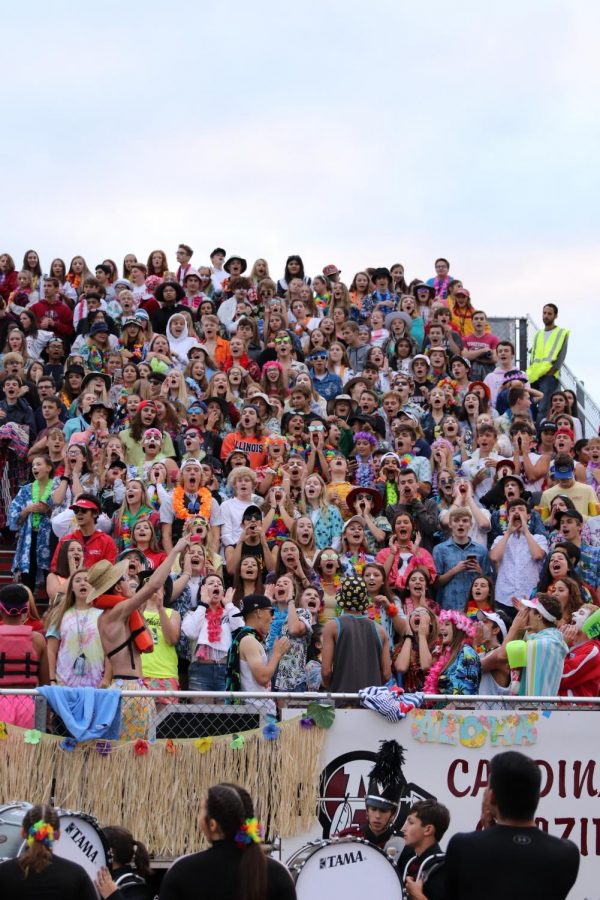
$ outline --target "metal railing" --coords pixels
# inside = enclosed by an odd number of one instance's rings
[[[361,708],[360,695],[356,693],[229,692],[159,691],[145,690],[125,691],[121,692],[124,700],[146,698],[153,700],[155,707],[150,719],[148,734],[150,740],[168,738],[177,739],[215,737],[262,728],[270,716],[283,709],[303,710],[313,701],[345,708]],[[424,695],[424,702],[435,704],[437,708],[458,709],[482,709],[490,706],[516,709],[565,710],[600,710],[600,698],[574,697],[470,695],[466,696]],[[23,698],[21,713],[29,712],[30,719],[27,723],[21,714],[21,721],[25,727],[60,736],[68,736],[68,732],[59,717],[51,711],[44,697],[33,689],[0,690],[0,708],[4,697],[13,697],[15,705],[19,706],[19,698]]]

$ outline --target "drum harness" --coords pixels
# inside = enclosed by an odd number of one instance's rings
[[[445,853],[441,852],[428,855],[425,858],[420,864],[414,879],[416,881],[421,880],[424,884],[432,874],[442,868],[445,863]],[[401,882],[404,900],[408,900],[409,896],[405,886],[408,868],[414,862],[415,856],[406,863],[401,876]]]

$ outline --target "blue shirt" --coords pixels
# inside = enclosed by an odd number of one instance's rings
[[[465,545],[459,545],[451,538],[433,548],[433,557],[438,576],[444,574],[469,556],[475,556],[484,575],[492,575],[492,566],[486,551],[480,544],[475,543],[471,540]],[[469,570],[458,573],[443,586],[436,589],[436,599],[443,609],[463,611],[465,606],[472,583],[478,574]]]
[[[575,570],[588,585],[595,591],[600,584],[600,547],[595,547],[582,541],[580,547],[581,555],[580,560]]]
[[[315,389],[319,394],[327,400],[332,399],[343,392],[343,386],[340,377],[332,373],[326,372],[324,376],[320,378],[315,375],[311,367],[310,373]]]

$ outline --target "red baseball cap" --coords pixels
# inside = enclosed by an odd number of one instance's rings
[[[78,508],[85,509],[90,509],[100,511],[101,509],[100,503],[87,498],[84,498],[73,501],[75,502],[70,506],[70,510],[74,510]]]

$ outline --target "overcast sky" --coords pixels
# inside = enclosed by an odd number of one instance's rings
[[[173,266],[177,242],[190,242],[200,265],[216,243],[249,259],[264,256],[278,277],[288,253],[300,252],[311,275],[331,261],[341,267],[346,281],[363,266],[404,263],[408,279],[432,276],[435,256],[447,256],[479,306],[491,315],[530,313],[539,323],[543,303],[553,299],[561,308],[560,323],[573,329],[567,362],[600,400],[600,374],[597,367],[600,210],[599,4],[587,0],[512,0],[495,5],[466,0],[411,3],[401,0],[304,0],[300,2],[145,2],[9,2],[2,5],[3,121],[0,161],[2,176],[2,246],[20,260],[28,247],[36,248],[46,269],[51,257],[83,254],[91,266],[108,255],[120,262],[129,250],[145,260],[151,249],[164,247]]]

